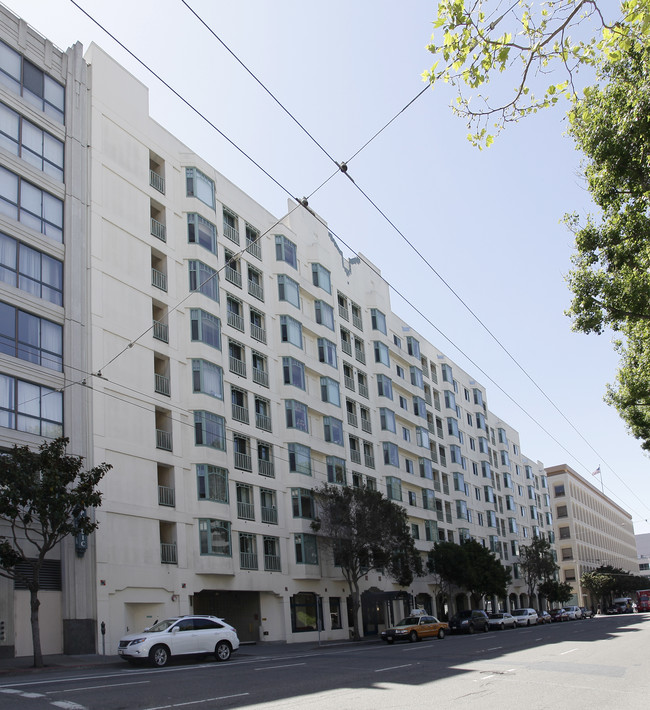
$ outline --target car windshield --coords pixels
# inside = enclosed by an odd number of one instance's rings
[[[174,624],[178,619],[174,618],[172,619],[168,619],[158,622],[152,626],[145,630],[148,632],[160,632],[164,631]]]
[[[420,617],[408,617],[399,621],[397,625],[398,626],[417,625],[419,622]]]
[[[493,613],[489,615],[490,620],[491,619],[500,619],[504,617],[504,614],[502,613]]]
[[[522,609],[523,610],[516,610],[512,611],[512,615],[515,616],[522,616],[527,614],[527,611]]]
[[[459,619],[470,618],[472,614],[471,610],[464,610],[466,611],[461,611],[456,614],[458,615],[456,615]]]

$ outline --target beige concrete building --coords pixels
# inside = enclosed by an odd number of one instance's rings
[[[583,478],[567,464],[546,468],[552,499],[560,579],[572,584],[575,594],[572,604],[591,606],[599,601],[590,599],[589,594],[580,587],[580,576],[603,565],[610,565],[638,575],[639,569],[635,539],[631,516],[602,492],[590,481]]]

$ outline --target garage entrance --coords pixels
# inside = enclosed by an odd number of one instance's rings
[[[260,640],[260,600],[258,592],[236,591],[203,590],[193,595],[193,613],[198,614],[208,614],[222,618],[236,629],[240,642],[256,642]]]

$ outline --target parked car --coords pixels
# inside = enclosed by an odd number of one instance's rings
[[[210,616],[195,615],[170,618],[158,622],[143,632],[125,636],[119,641],[118,655],[130,662],[148,659],[154,666],[162,667],[166,665],[171,657],[178,655],[214,655],[217,661],[227,661],[239,647],[239,641],[236,630],[221,618]]]
[[[582,618],[582,613],[580,607],[576,606],[565,606],[564,608],[568,615],[569,620],[574,620]]]
[[[454,615],[449,622],[449,627],[450,631],[455,632],[475,633],[477,631],[489,632],[489,621],[487,613],[482,610],[463,610]]]
[[[424,638],[433,637],[444,639],[449,627],[447,623],[439,621],[437,618],[427,615],[419,615],[407,617],[399,621],[395,626],[382,631],[380,635],[381,640],[391,644],[396,640],[407,640],[411,642],[420,641]]]
[[[569,619],[567,612],[562,608],[557,609],[552,609],[550,612],[552,622],[557,622],[568,621]]]
[[[492,613],[488,615],[488,621],[490,629],[499,629],[503,630],[506,628],[516,628],[517,624],[516,620],[510,613],[504,612],[499,612],[497,613]]]
[[[512,611],[512,616],[515,617],[516,621],[519,626],[529,626],[537,624],[538,617],[537,613],[535,609],[529,608],[523,608],[521,609],[516,609]]]
[[[589,608],[585,607],[580,607],[582,614],[582,618],[591,618],[594,616],[594,612]]]
[[[539,611],[537,612],[538,616],[538,620],[537,622],[538,624],[542,624],[551,623],[552,620],[549,612],[544,610],[545,611]]]

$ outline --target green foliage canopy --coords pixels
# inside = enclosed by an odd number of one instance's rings
[[[529,596],[533,596],[537,587],[542,582],[552,580],[558,568],[554,558],[551,546],[547,539],[534,536],[530,545],[526,546],[520,546],[520,569],[523,577],[527,584]]]

